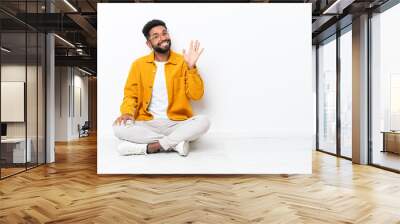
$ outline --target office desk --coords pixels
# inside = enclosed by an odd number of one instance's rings
[[[27,138],[27,146],[26,155],[25,152],[25,138],[8,138],[4,139],[1,139],[1,155],[2,159],[5,159],[6,163],[20,163],[31,162],[31,148],[32,142],[30,138]]]
[[[383,148],[382,152],[390,152],[400,154],[400,132],[396,131],[397,132],[388,131],[384,131],[380,133],[383,133]]]

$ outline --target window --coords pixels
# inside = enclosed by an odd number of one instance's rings
[[[371,20],[372,47],[371,54],[372,61],[371,82],[371,106],[372,110],[370,114],[372,123],[371,128],[372,147],[371,160],[372,164],[396,170],[400,170],[400,82],[400,65],[399,61],[400,55],[400,34],[398,31],[398,26],[400,19],[400,5],[397,5],[379,14],[374,14]]]
[[[340,152],[341,156],[352,158],[352,37],[351,26],[350,26],[343,31],[340,37],[340,123],[340,145],[341,143]]]
[[[328,152],[332,153],[336,153],[336,83],[336,38],[334,35],[329,42],[329,40],[325,43],[319,46],[318,51],[318,121],[318,149]]]

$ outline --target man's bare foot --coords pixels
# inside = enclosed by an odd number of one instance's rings
[[[148,154],[155,153],[159,152],[162,148],[159,142],[155,142],[153,143],[149,143],[147,146],[147,152]]]

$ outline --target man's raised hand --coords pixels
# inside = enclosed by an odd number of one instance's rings
[[[198,59],[202,52],[203,52],[204,48],[201,48],[200,50],[200,44],[198,40],[193,41],[193,39],[190,43],[189,50],[188,49],[187,53],[185,49],[183,49],[183,54],[185,61],[190,69],[194,68]]]

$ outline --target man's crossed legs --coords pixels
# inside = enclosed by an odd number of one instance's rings
[[[115,136],[121,140],[122,140],[118,148],[120,155],[142,154],[155,153],[161,151],[169,151],[173,150],[178,151],[180,155],[186,156],[188,152],[188,142],[197,139],[206,133],[210,126],[210,122],[207,116],[203,115],[197,115],[183,121],[175,121],[167,119],[155,119],[148,121],[135,121],[132,123],[117,125],[113,126]]]

